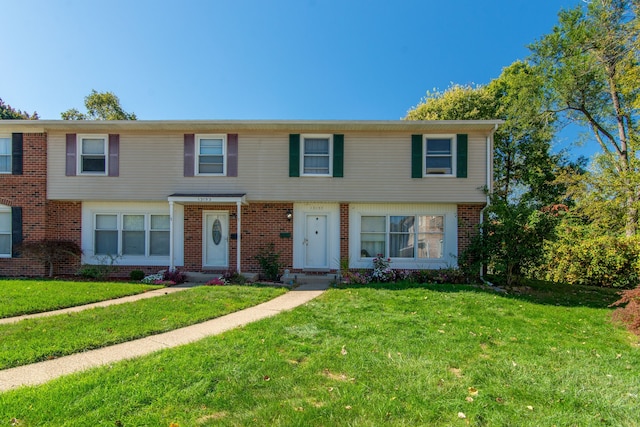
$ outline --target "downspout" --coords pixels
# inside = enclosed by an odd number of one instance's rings
[[[237,225],[236,230],[237,236],[236,243],[237,241],[236,248],[236,269],[237,273],[241,273],[241,201],[236,202],[237,206]]]
[[[169,267],[169,271],[175,271],[174,248],[174,202],[169,200],[170,216],[170,227],[169,256],[170,260]]]
[[[484,222],[484,214],[485,210],[489,207],[491,202],[490,197],[493,185],[492,168],[493,156],[492,154],[493,136],[497,129],[499,125],[495,124],[493,130],[487,135],[486,140],[486,190],[487,194],[485,207],[480,211],[480,229],[481,233]],[[484,266],[482,263],[480,266],[480,277],[483,282],[484,280]]]

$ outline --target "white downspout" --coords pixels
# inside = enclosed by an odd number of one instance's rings
[[[236,242],[237,240],[236,261],[236,265],[237,273],[241,273],[241,202],[236,202],[237,206],[237,225],[236,229],[237,237]]]
[[[497,129],[499,125],[495,124],[493,130],[487,135],[486,140],[486,191],[487,189],[486,203],[485,207],[480,211],[480,223],[481,229],[484,222],[484,212],[490,205],[490,196],[492,189],[493,185],[492,170],[492,164],[493,158],[492,154],[493,136]],[[480,270],[480,278],[482,279],[484,275],[483,266],[481,263]]]
[[[170,244],[169,253],[170,260],[169,271],[175,271],[174,250],[174,202],[169,200],[170,216],[170,237],[169,246]]]

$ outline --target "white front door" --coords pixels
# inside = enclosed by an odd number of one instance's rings
[[[327,218],[327,214],[307,214],[305,224],[305,268],[329,268],[328,257],[328,247]]]
[[[228,212],[204,212],[203,225],[203,267],[220,267],[224,268],[228,267],[228,246],[229,242],[228,217]]]

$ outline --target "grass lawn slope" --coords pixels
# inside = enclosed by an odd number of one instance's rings
[[[137,294],[150,290],[161,288],[161,286],[141,284],[102,282],[85,282],[50,280],[12,279],[0,279],[0,318],[10,317],[27,314],[49,311],[111,299]]]
[[[206,426],[216,425],[325,426],[530,426],[635,426],[640,424],[640,351],[636,337],[609,322],[610,309],[569,304],[567,300],[556,306],[546,294],[544,302],[482,291],[470,287],[441,285],[407,288],[368,287],[331,290],[302,307],[190,345],[160,352],[151,356],[63,378],[39,387],[22,389],[0,394],[0,423],[15,419],[22,425],[91,426],[101,425]]]

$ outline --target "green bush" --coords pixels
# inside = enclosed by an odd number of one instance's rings
[[[144,271],[140,270],[132,270],[129,275],[130,279],[133,281],[141,281],[145,276],[145,275]]]
[[[561,281],[573,284],[623,288],[633,288],[640,283],[640,237],[595,236],[587,234],[575,228],[567,228],[560,233],[559,239],[548,247],[546,267],[547,271],[546,276],[547,280]]]
[[[263,247],[255,257],[261,268],[263,275],[266,280],[277,281],[280,277],[279,273],[282,265],[279,261],[280,254],[275,252],[275,247],[274,243],[269,243],[267,246]]]

